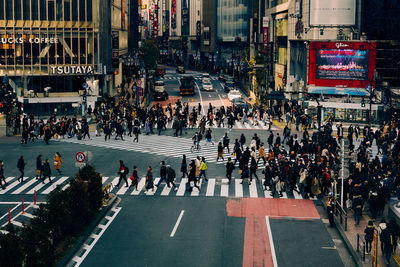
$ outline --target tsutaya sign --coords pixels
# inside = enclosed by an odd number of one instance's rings
[[[85,75],[90,74],[94,74],[94,70],[92,66],[51,66],[50,73],[50,74],[65,75],[78,75],[82,74]]]

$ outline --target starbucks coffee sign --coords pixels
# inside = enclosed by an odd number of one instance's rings
[[[94,74],[94,71],[92,66],[51,66],[50,69],[50,74],[61,75],[85,75]]]

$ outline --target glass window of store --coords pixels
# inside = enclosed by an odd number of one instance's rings
[[[48,19],[49,21],[53,21],[55,18],[55,4],[54,0],[48,0]]]
[[[87,2],[86,7],[87,5],[87,21],[92,21],[92,0],[86,0]]]
[[[78,21],[78,0],[72,0],[72,10],[71,15],[72,13],[72,19],[70,20],[74,21]]]
[[[47,20],[47,9],[46,0],[40,0],[40,20],[43,21]]]
[[[79,3],[79,20],[81,21],[85,21],[86,14],[85,10],[86,10],[85,6],[85,2],[87,1],[83,0],[80,0]]]
[[[34,20],[38,20],[39,12],[38,5],[38,1],[40,0],[32,0],[31,3],[31,7],[32,11],[31,14],[32,18],[30,19]]]
[[[13,1],[6,0],[5,3],[5,5],[6,9],[5,7],[6,20],[13,20],[13,13],[14,15],[13,8]]]
[[[31,13],[30,6],[30,2],[31,0],[23,0],[23,19],[26,20],[30,20]],[[33,1],[35,0],[32,0]]]
[[[64,0],[64,21],[69,21],[71,20],[70,16],[71,14],[70,10],[71,12],[71,1],[69,0]]]
[[[22,9],[21,0],[14,0],[14,19],[17,20],[21,20],[22,18]],[[13,2],[13,0],[8,0],[11,2]]]
[[[6,0],[0,0],[0,20],[4,20],[5,19],[4,10],[5,10],[4,7],[4,1]]]

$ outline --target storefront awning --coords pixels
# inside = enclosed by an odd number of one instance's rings
[[[328,95],[340,95],[361,96],[369,96],[369,92],[366,89],[362,88],[347,88],[331,87],[311,86],[307,89],[309,94]]]

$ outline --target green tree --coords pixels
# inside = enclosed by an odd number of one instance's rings
[[[156,40],[152,39],[148,39],[143,42],[141,47],[140,50],[145,67],[146,70],[152,69],[156,69],[159,53],[158,45]]]
[[[18,234],[13,225],[9,224],[5,229],[10,233],[4,234],[0,234],[0,266],[18,267],[22,265],[24,259],[24,255],[21,238]]]

